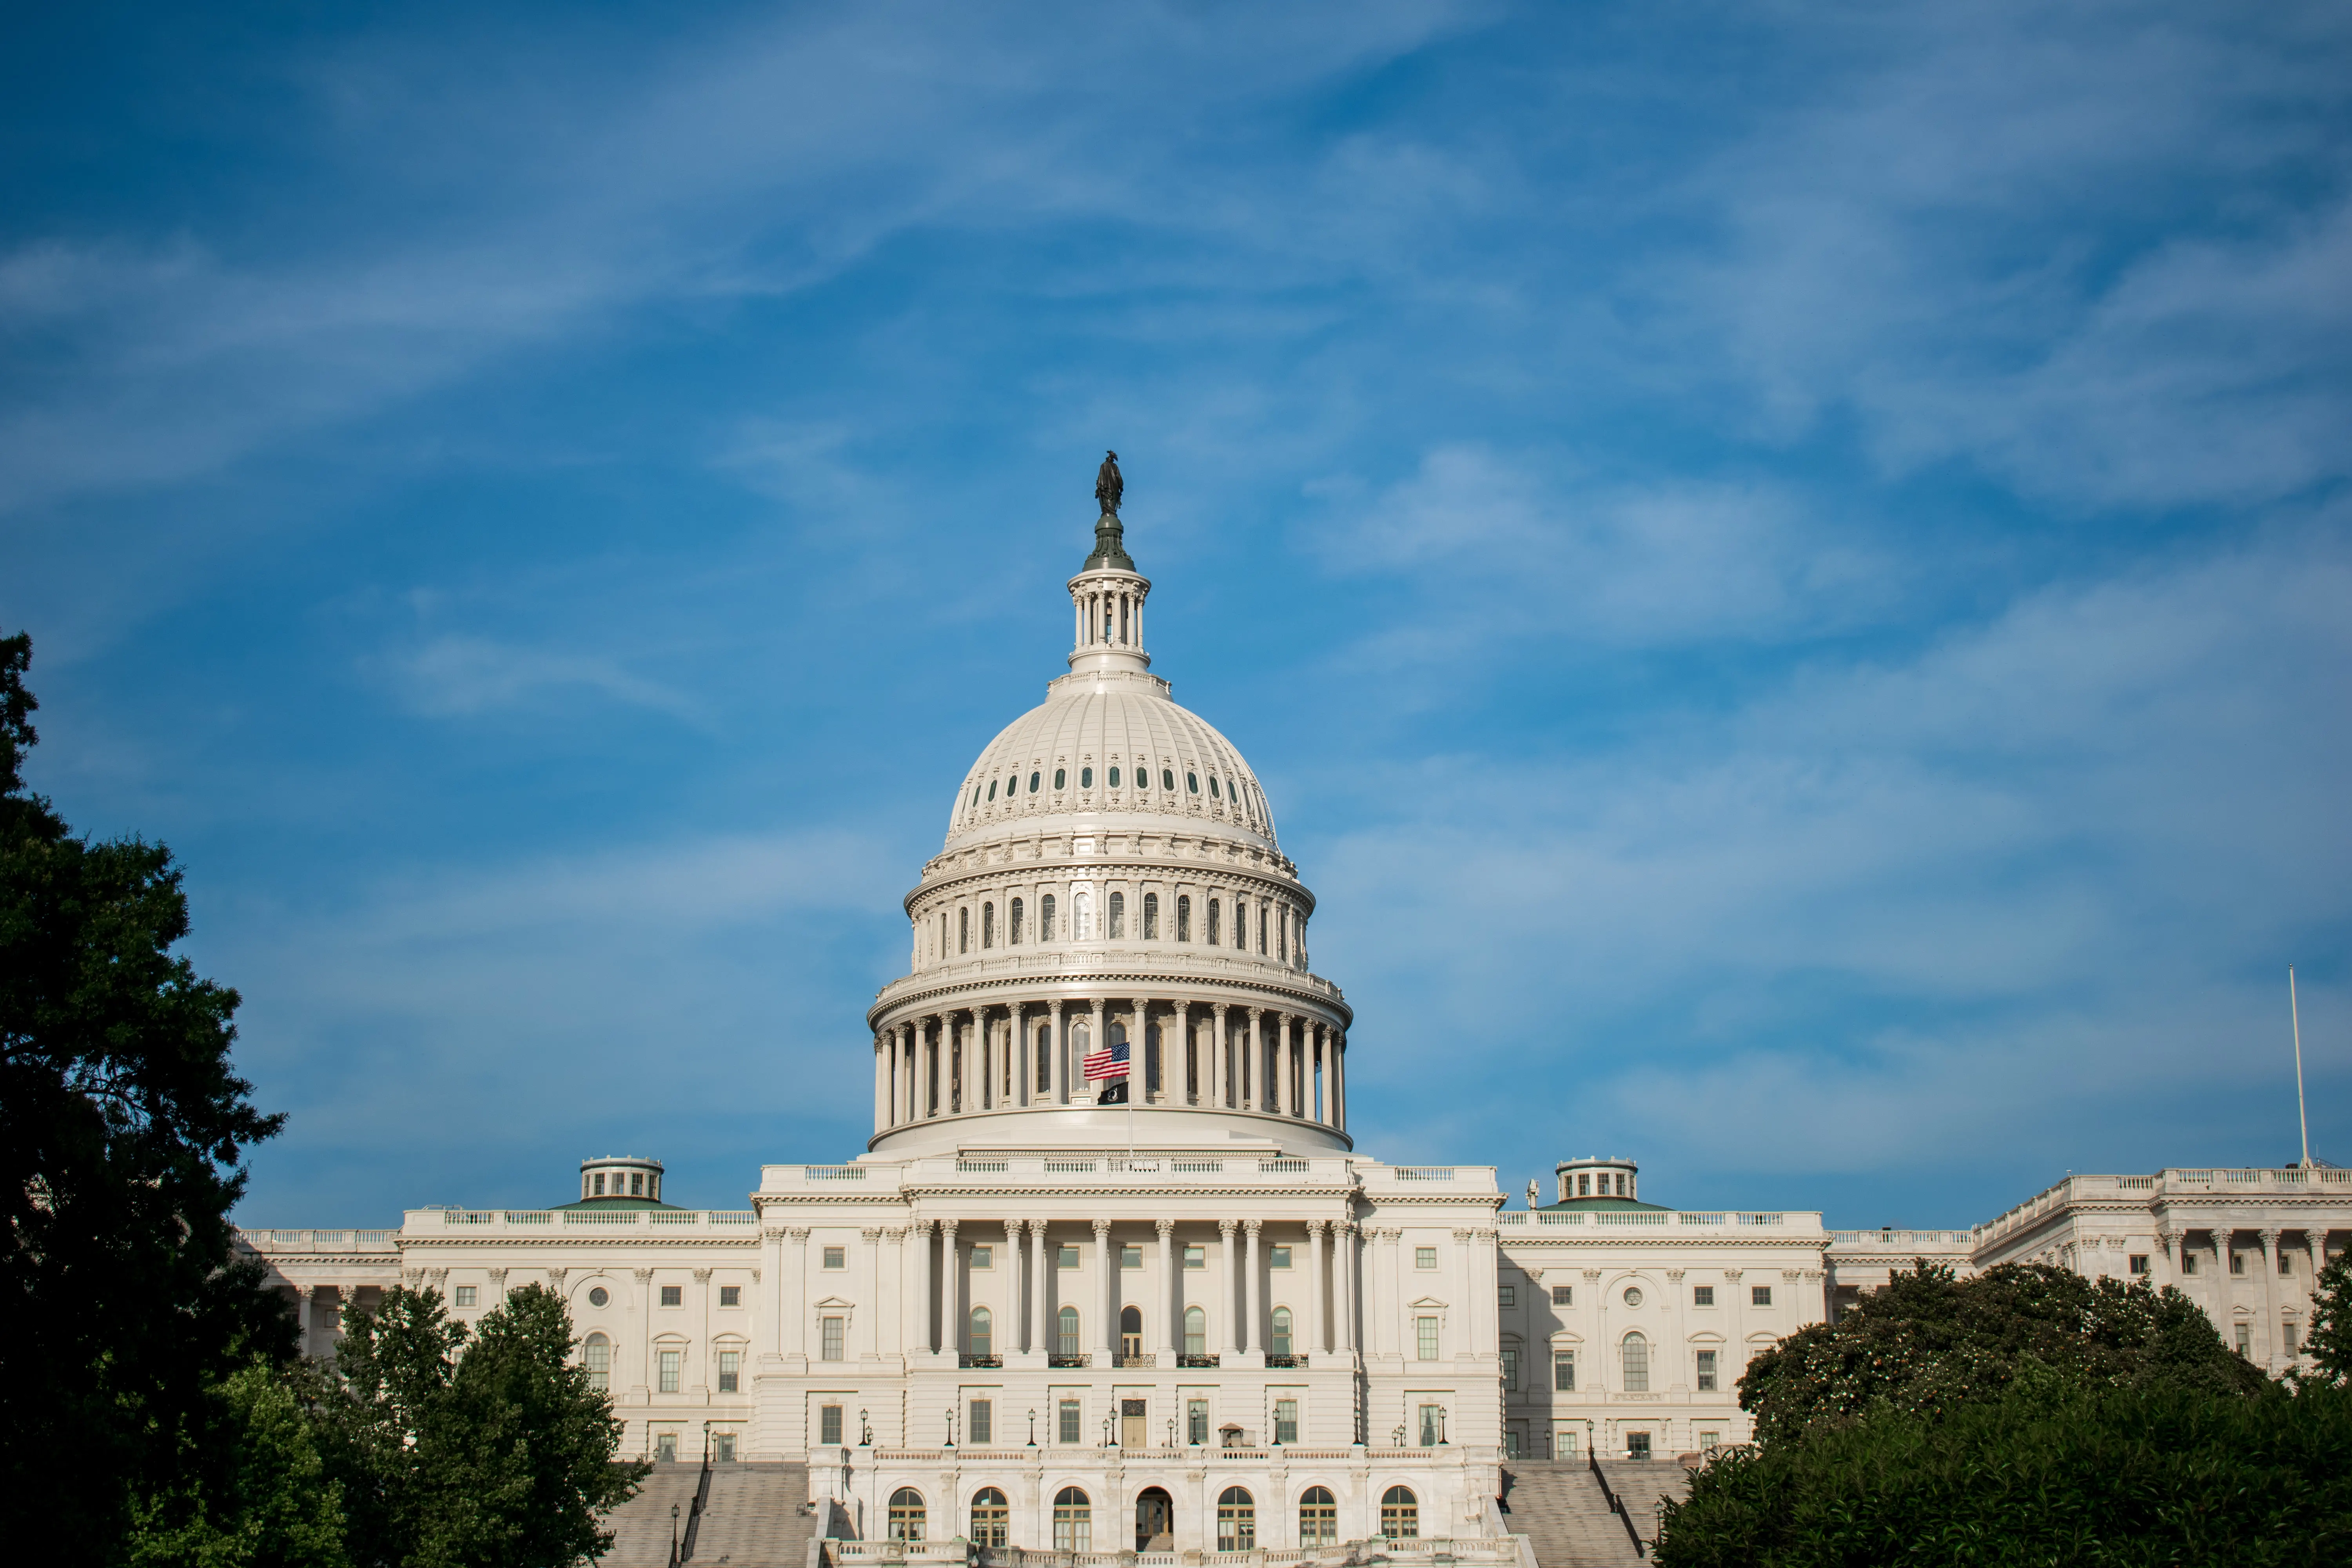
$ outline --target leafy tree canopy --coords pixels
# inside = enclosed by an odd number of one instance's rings
[[[2326,1263],[2315,1280],[2311,1314],[2304,1350],[2315,1364],[2316,1378],[2340,1385],[2352,1383],[2352,1253],[2339,1253]]]
[[[22,776],[37,703],[25,683],[32,645],[23,634],[0,639],[0,1540],[37,1559],[65,1533],[81,1560],[117,1555],[137,1500],[175,1486],[188,1437],[215,1420],[215,1390],[255,1355],[279,1361],[292,1354],[295,1330],[280,1299],[263,1291],[258,1264],[233,1264],[228,1212],[242,1192],[244,1151],[277,1131],[281,1119],[258,1113],[229,1060],[236,993],[202,978],[171,950],[189,931],[180,871],[162,845],[80,838]]]
[[[1741,1406],[1755,1414],[1758,1439],[1768,1445],[1853,1418],[1878,1405],[1929,1416],[1999,1394],[2029,1360],[2059,1375],[2092,1384],[2243,1394],[2263,1386],[2264,1375],[2225,1346],[2203,1311],[2174,1288],[2085,1279],[2069,1270],[2041,1265],[2002,1265],[1962,1281],[1948,1268],[1921,1261],[1852,1307],[1833,1324],[1811,1325],[1754,1358],[1739,1384]]]
[[[1815,1429],[1801,1440],[1726,1453],[1694,1477],[1688,1499],[1667,1507],[1654,1559],[1660,1568],[1854,1568],[1864,1565],[2114,1565],[2228,1563],[2239,1568],[2352,1562],[2352,1389],[2270,1384],[2248,1398],[2175,1386],[2096,1384],[2026,1361],[2002,1391],[1957,1405],[1940,1419],[1884,1403],[1851,1423]]]
[[[562,1297],[535,1284],[511,1294],[472,1330],[446,1317],[438,1292],[394,1289],[374,1312],[346,1311],[337,1384],[320,1409],[327,1468],[341,1481],[352,1562],[361,1568],[446,1568],[474,1564],[548,1568],[579,1563],[609,1548],[613,1535],[598,1528],[597,1515],[632,1496],[646,1467],[614,1464],[623,1431],[605,1392],[589,1386],[586,1372],[572,1361],[572,1326]]]
[[[285,1371],[257,1359],[236,1372],[214,1391],[215,1420],[191,1437],[179,1482],[133,1504],[133,1521],[125,1555],[136,1568],[347,1568],[340,1487],[327,1478],[299,1384],[315,1382],[315,1374]]]

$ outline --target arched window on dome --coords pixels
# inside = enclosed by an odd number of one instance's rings
[[[1072,938],[1077,941],[1091,940],[1093,933],[1093,913],[1090,895],[1083,890],[1074,895]]]
[[[1175,789],[1175,781],[1172,770],[1163,768],[1161,772],[1162,788],[1167,792],[1173,793]]]
[[[998,786],[996,781],[992,778],[987,785],[987,798],[991,803],[996,799]]]
[[[1035,1080],[1033,1093],[1038,1095],[1049,1094],[1051,1087],[1050,1073],[1053,1030],[1051,1025],[1041,1025],[1037,1030],[1035,1040]]]
[[[1039,920],[1038,941],[1042,942],[1053,941],[1055,933],[1055,908],[1056,900],[1053,894],[1041,896]]]
[[[1195,795],[1200,793],[1200,784],[1198,773],[1188,771],[1186,775],[1188,789],[1188,793]]]
[[[1276,955],[1279,961],[1286,961],[1288,954],[1288,935],[1290,914],[1287,905],[1276,906]]]
[[[1260,956],[1267,955],[1268,946],[1266,928],[1268,911],[1265,906],[1260,905],[1257,928],[1256,952]]]
[[[1120,768],[1114,765],[1108,770],[1108,784],[1110,789],[1118,789],[1120,785]]]
[[[1080,788],[1085,789],[1091,789],[1094,784],[1094,769],[1090,766],[1082,768],[1080,775]]]
[[[1176,939],[1179,942],[1190,942],[1192,939],[1192,900],[1189,895],[1180,895],[1177,900]]]
[[[1042,774],[1033,771],[1029,779],[1029,793],[1033,795],[1039,793]]]
[[[992,901],[982,904],[982,943],[983,951],[993,948],[995,942],[995,908]]]
[[[1011,900],[1009,908],[1008,945],[1019,945],[1024,939],[1024,900],[1017,897]]]
[[[1156,893],[1147,892],[1142,899],[1142,936],[1145,941],[1155,941],[1159,939],[1159,898]]]
[[[968,952],[970,948],[971,928],[971,912],[968,907],[958,910],[959,929],[958,944],[958,953]]]
[[[1629,1393],[1647,1393],[1649,1371],[1648,1345],[1645,1337],[1639,1331],[1628,1332],[1621,1342],[1621,1361],[1622,1371],[1622,1391]]]
[[[1206,919],[1206,942],[1211,946],[1220,945],[1220,904],[1218,900],[1212,898],[1207,901]]]
[[[1125,901],[1123,892],[1115,890],[1108,894],[1108,926],[1107,934],[1109,939],[1119,940],[1125,937]]]
[[[1209,791],[1213,799],[1222,799],[1218,776],[1213,773],[1209,777]]]
[[[1054,782],[1053,786],[1055,792],[1059,792],[1065,789],[1066,784],[1066,770],[1063,768],[1056,768],[1054,773]]]
[[[1237,951],[1247,950],[1248,906],[1244,901],[1237,899],[1234,904],[1234,946]]]

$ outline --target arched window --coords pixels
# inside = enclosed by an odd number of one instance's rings
[[[1074,940],[1086,941],[1092,938],[1092,910],[1090,895],[1083,891],[1074,895],[1074,918],[1072,934]]]
[[[1123,939],[1125,935],[1125,903],[1123,892],[1115,890],[1108,895],[1108,937],[1114,940]]]
[[[1337,1539],[1336,1505],[1334,1495],[1327,1487],[1317,1486],[1307,1489],[1301,1496],[1299,1509],[1299,1546],[1303,1549],[1335,1543]]]
[[[971,933],[970,910],[968,907],[959,910],[959,931],[958,950],[960,953],[968,952]]]
[[[888,1539],[916,1542],[925,1538],[926,1509],[921,1494],[911,1488],[899,1488],[891,1494],[888,1505]]]
[[[1188,771],[1187,776],[1188,793],[1197,795],[1201,788],[1198,774]]]
[[[1087,1493],[1076,1487],[1066,1487],[1057,1491],[1054,1505],[1053,1535],[1055,1551],[1082,1552],[1091,1551],[1090,1503]]]
[[[1217,1521],[1217,1550],[1223,1552],[1255,1551],[1255,1543],[1254,1497],[1246,1489],[1236,1486],[1224,1489],[1219,1497]]]
[[[1269,1349],[1274,1354],[1286,1356],[1292,1354],[1292,1312],[1286,1307],[1276,1307],[1272,1313],[1272,1319]]]
[[[1020,944],[1024,938],[1024,900],[1017,897],[1010,901],[1009,926],[1009,944]]]
[[[1138,1307],[1129,1305],[1123,1308],[1120,1313],[1121,1358],[1131,1360],[1139,1358],[1143,1354],[1143,1331],[1142,1316]]]
[[[995,910],[992,901],[982,905],[982,946],[984,950],[993,948],[995,938]]]
[[[1192,939],[1192,899],[1188,896],[1180,896],[1177,900],[1177,913],[1176,940],[1181,942],[1189,942]]]
[[[1381,1509],[1381,1534],[1390,1540],[1418,1540],[1418,1508],[1416,1495],[1408,1487],[1398,1485],[1388,1488],[1382,1495]]]
[[[1080,1321],[1076,1307],[1065,1305],[1057,1312],[1057,1353],[1063,1356],[1075,1356],[1080,1353]]]
[[[1038,1027],[1035,1045],[1035,1066],[1036,1079],[1034,1092],[1042,1095],[1051,1091],[1050,1069],[1052,1048],[1052,1025],[1042,1025]]]
[[[1003,1548],[1009,1544],[1008,1524],[1009,1510],[1005,1494],[996,1488],[986,1487],[975,1493],[971,1500],[970,1539],[973,1545],[984,1548]]]
[[[1284,906],[1277,910],[1276,933],[1276,957],[1286,962],[1288,956],[1288,943],[1289,914],[1287,907]]]
[[[1198,1305],[1186,1308],[1183,1318],[1184,1334],[1184,1354],[1191,1356],[1202,1356],[1207,1354],[1207,1332],[1205,1310]]]
[[[992,1318],[990,1309],[981,1305],[971,1310],[969,1330],[970,1353],[975,1356],[986,1357],[992,1354]]]
[[[1634,1393],[1646,1392],[1648,1382],[1648,1349],[1645,1338],[1637,1331],[1626,1334],[1621,1343],[1622,1363],[1623,1378],[1622,1388],[1623,1392]]]
[[[597,1390],[608,1389],[611,1366],[612,1346],[606,1336],[601,1332],[592,1332],[583,1342],[583,1362],[589,1385]]]
[[[1143,939],[1149,941],[1159,940],[1159,899],[1157,894],[1147,892],[1142,900]]]
[[[1237,951],[1247,949],[1247,941],[1248,912],[1246,904],[1236,899],[1234,912],[1234,946]]]
[[[1206,939],[1209,945],[1215,946],[1220,944],[1220,901],[1213,898],[1208,900],[1206,915]]]
[[[1038,937],[1039,942],[1051,942],[1055,936],[1055,898],[1052,893],[1041,896]]]

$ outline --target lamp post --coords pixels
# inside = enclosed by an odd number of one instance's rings
[[[1033,1448],[1037,1446],[1034,1432],[1037,1413],[1033,1406],[1028,1412],[1029,1431],[1028,1447]]]
[[[861,1447],[870,1447],[872,1443],[872,1436],[867,1410],[862,1406],[859,1412],[861,1426]]]
[[[1447,1439],[1445,1434],[1446,1410],[1441,1405],[1438,1408],[1439,1446],[1447,1446]]]
[[[1104,1432],[1103,1446],[1107,1448],[1113,1446],[1113,1432],[1114,1421],[1112,1416],[1107,1415],[1104,1419]]]
[[[673,1528],[673,1538],[669,1559],[670,1568],[677,1568],[678,1559],[678,1520],[680,1510],[678,1505],[674,1503],[670,1512]]]
[[[1176,1423],[1175,1418],[1171,1416],[1167,1419],[1167,1426],[1169,1435],[1167,1447],[1171,1450],[1175,1448],[1176,1445],[1174,1434]]]
[[[955,1433],[957,1411],[953,1406],[947,1408],[945,1412],[947,1432],[945,1447],[952,1448],[955,1445]]]
[[[1408,1427],[1401,1422],[1398,1426],[1394,1428],[1393,1435],[1395,1447],[1401,1449],[1404,1447]]]

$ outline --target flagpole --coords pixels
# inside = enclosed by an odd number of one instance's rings
[[[2307,1170],[2311,1163],[2308,1142],[2307,1112],[2305,1106],[2303,1065],[2300,1049],[2299,1012],[2294,968],[2289,968],[2291,1014],[2297,1083],[2298,1112],[2302,1148],[2302,1166]]]

